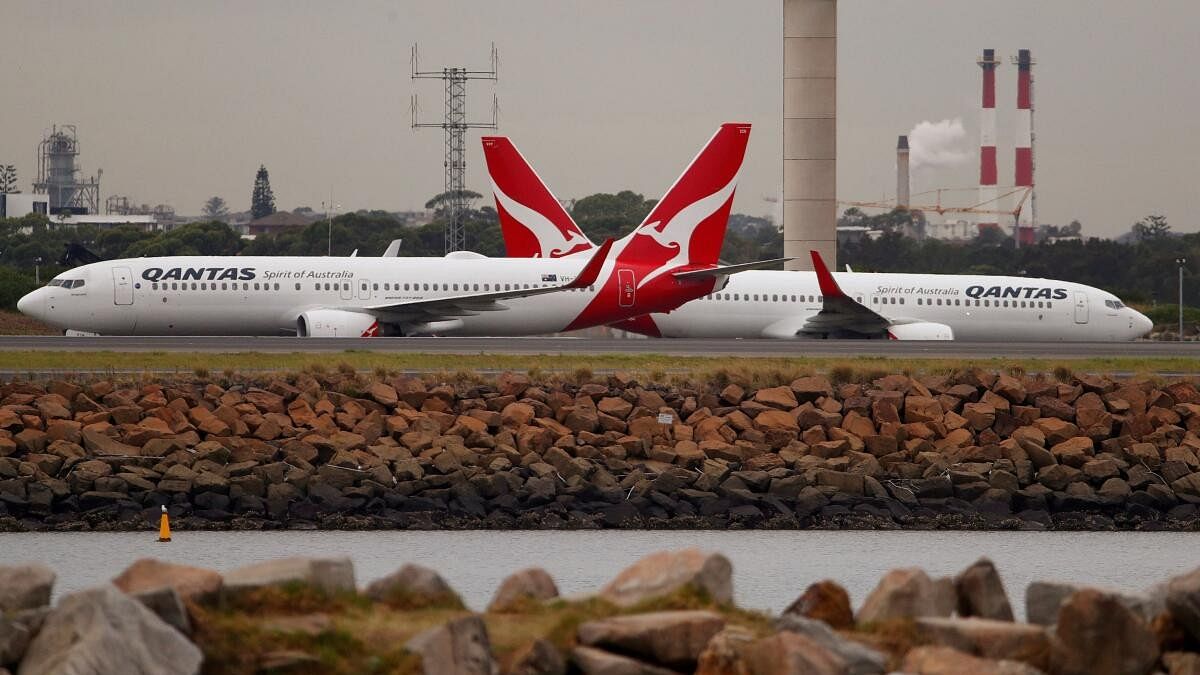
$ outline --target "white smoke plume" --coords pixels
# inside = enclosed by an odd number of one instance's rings
[[[919,123],[909,132],[910,158],[910,165],[913,170],[924,168],[941,168],[957,166],[969,162],[973,156],[971,150],[964,146],[966,134],[961,118],[936,122],[924,121]]]

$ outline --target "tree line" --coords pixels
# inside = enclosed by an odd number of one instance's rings
[[[1129,243],[1097,238],[1051,241],[1015,249],[1010,239],[978,238],[969,242],[919,241],[902,233],[902,226],[911,222],[911,216],[896,212],[873,217],[896,226],[884,228],[883,236],[839,244],[839,265],[850,264],[855,271],[1000,274],[1069,280],[1106,289],[1133,304],[1146,305],[1175,303],[1178,259],[1185,258],[1185,304],[1200,306],[1200,284],[1191,283],[1200,271],[1200,233],[1175,235],[1164,218],[1153,215],[1133,225]],[[85,225],[51,228],[43,215],[0,220],[0,307],[12,308],[20,295],[35,287],[33,266],[38,265],[43,281],[73,265],[59,263],[67,244],[80,244],[104,259],[151,256],[208,255],[324,256],[332,228],[333,255],[379,256],[393,239],[402,239],[402,256],[441,256],[444,250],[443,215],[438,196],[430,201],[436,217],[429,224],[415,225],[385,211],[360,211],[320,220],[302,228],[246,240],[221,221],[190,223],[165,232],[147,232],[129,224],[105,230]],[[594,194],[575,201],[568,210],[592,241],[623,237],[645,218],[656,203],[633,191]],[[728,264],[782,257],[782,232],[768,219],[733,213],[721,257]],[[494,207],[485,206],[468,210],[465,220],[471,250],[490,256],[506,255]]]

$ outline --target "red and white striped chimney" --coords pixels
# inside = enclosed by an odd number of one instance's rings
[[[995,89],[995,71],[999,63],[995,56],[995,49],[985,49],[982,56],[977,62],[982,70],[982,100],[980,138],[980,172],[979,195],[980,209],[995,209],[998,195],[997,181],[998,173],[997,167]],[[979,231],[999,225],[993,215],[981,216],[978,225]]]
[[[1032,60],[1030,50],[1020,49],[1017,60],[1018,72],[1016,145],[1015,154],[1015,186],[1020,187],[1032,187],[1034,182],[1032,107]]]

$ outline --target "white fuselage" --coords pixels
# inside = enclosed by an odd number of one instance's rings
[[[995,276],[877,273],[834,273],[837,282],[848,296],[881,315],[897,323],[927,322],[948,325],[957,341],[1125,341],[1142,337],[1153,327],[1149,319],[1106,291],[1081,284],[1043,279]],[[821,310],[821,293],[815,273],[794,271],[749,271],[734,275],[723,289],[690,302],[669,313],[650,315],[664,337],[745,338],[804,338],[798,330]]]
[[[239,257],[180,257],[128,259],[93,263],[63,273],[54,280],[60,284],[43,287],[22,298],[19,310],[60,328],[111,335],[295,335],[300,315],[311,310],[357,310],[370,306],[515,289],[556,286],[574,279],[588,261],[586,257],[530,260],[452,255],[445,258]],[[463,312],[414,326],[413,334],[524,335],[561,331],[584,310],[601,288],[599,281],[591,287],[499,301],[500,311]]]

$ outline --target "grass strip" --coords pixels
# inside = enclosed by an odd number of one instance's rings
[[[507,371],[530,373],[573,373],[578,380],[589,372],[629,372],[658,380],[673,376],[755,379],[772,374],[771,380],[817,373],[833,375],[840,381],[864,380],[889,374],[944,374],[972,368],[1013,372],[1052,373],[1064,380],[1072,373],[1112,373],[1128,375],[1186,374],[1200,373],[1200,359],[1180,357],[1106,357],[1069,359],[985,358],[799,357],[705,357],[652,354],[539,354],[535,355],[395,353],[350,350],[331,353],[217,352],[127,352],[107,351],[85,352],[27,351],[0,352],[0,370],[11,374],[111,372],[186,373],[208,376],[259,373],[266,371],[304,371],[318,373],[332,370],[390,372],[471,373]]]

